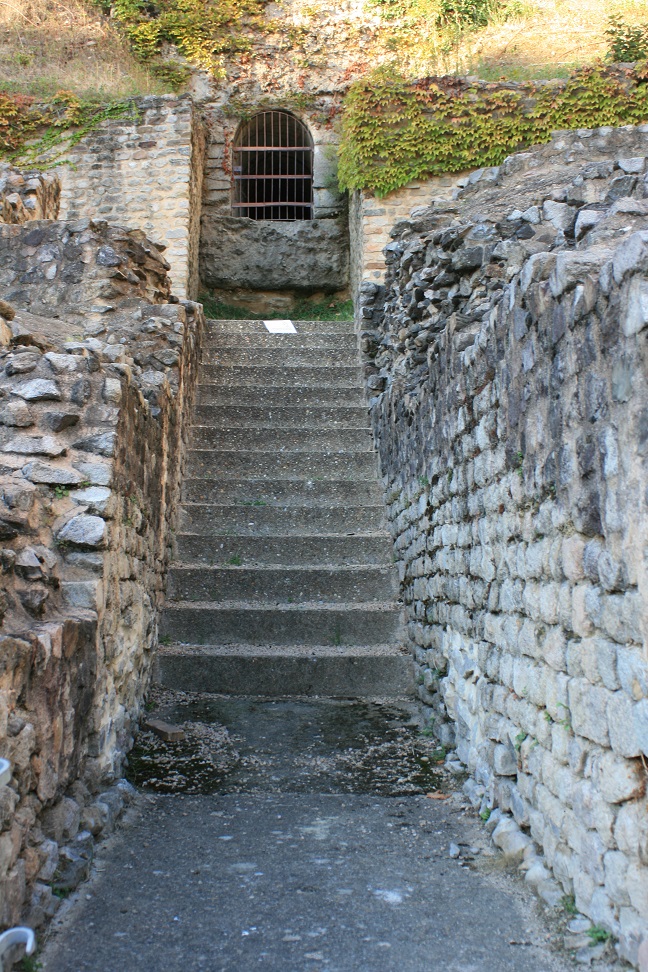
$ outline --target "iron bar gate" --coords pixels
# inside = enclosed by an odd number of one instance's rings
[[[309,220],[313,218],[313,144],[306,126],[291,114],[280,111],[266,111],[256,115],[240,128],[233,150],[234,195],[233,208],[234,215],[247,217],[257,220],[277,220],[284,221]]]

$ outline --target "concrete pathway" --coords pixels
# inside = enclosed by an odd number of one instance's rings
[[[565,960],[551,948],[555,936],[544,926],[535,899],[503,870],[480,822],[462,809],[461,799],[435,765],[434,743],[421,733],[406,706],[309,700],[266,701],[166,695],[161,700],[160,714],[184,726],[186,742],[163,744],[144,733],[131,762],[142,792],[121,831],[102,845],[93,877],[61,911],[41,961],[49,972],[352,972],[566,972]]]

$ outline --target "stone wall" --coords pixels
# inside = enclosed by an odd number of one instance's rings
[[[315,291],[335,292],[344,290],[348,284],[349,265],[348,232],[345,220],[337,219],[285,222],[265,222],[227,216],[211,221],[209,232],[203,219],[204,233],[201,248],[201,281],[208,289],[266,291],[294,290],[307,293]]]
[[[178,502],[184,450],[203,321],[201,306],[171,297],[164,256],[143,234],[82,219],[76,222],[33,222],[23,226],[0,226],[0,367],[0,750],[12,761],[12,783],[0,788],[0,920],[4,926],[24,919],[35,928],[56,911],[59,897],[88,875],[95,836],[109,832],[132,791],[120,777],[151,670],[174,515]]]
[[[384,248],[391,240],[390,232],[394,225],[420,209],[442,204],[452,199],[458,188],[465,183],[464,174],[457,174],[413,181],[381,198],[376,197],[363,191],[355,191],[352,195],[350,209],[350,232],[353,243],[352,270],[353,292],[357,295],[361,282],[367,280],[380,283],[384,278],[385,271]]]
[[[362,284],[362,344],[366,357],[373,423],[381,460],[421,698],[448,753],[449,768],[471,774],[465,790],[501,847],[548,903],[573,894],[577,909],[618,938],[620,954],[635,964],[640,941],[648,937],[648,802],[646,796],[648,741],[648,573],[645,555],[648,525],[648,126],[557,134],[551,145],[509,158],[501,167],[476,174],[452,202],[397,225],[386,251],[386,283]]]
[[[142,230],[152,241],[165,247],[174,291],[177,296],[197,297],[198,287],[198,254],[204,154],[204,135],[201,121],[189,97],[161,96],[136,99],[131,115],[107,121],[84,137],[67,155],[68,164],[59,170],[62,183],[60,219],[67,220],[87,217]]]

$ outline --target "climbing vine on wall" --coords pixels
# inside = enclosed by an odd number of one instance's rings
[[[500,164],[508,154],[523,147],[549,141],[554,130],[640,123],[648,120],[648,62],[631,68],[599,65],[578,70],[566,82],[472,83],[458,77],[430,78],[411,83],[390,67],[382,67],[353,84],[347,96],[343,116],[343,136],[340,153],[340,185],[346,189],[365,189],[381,196],[417,178]]]
[[[253,29],[258,32],[264,28],[263,12],[269,0],[152,0],[94,0],[101,8],[110,11],[112,17],[125,33],[136,56],[143,62],[151,62],[154,68],[164,69],[163,65],[156,62],[166,43],[174,45],[180,54],[192,64],[217,75],[222,72],[223,55],[241,53],[250,48],[250,40],[246,33]]]
[[[39,103],[34,97],[4,92],[0,92],[0,156],[26,168],[32,167],[47,168],[58,163],[70,147],[105,120],[122,116],[136,110],[130,102],[97,103],[83,100],[68,92],[61,92],[48,103]]]

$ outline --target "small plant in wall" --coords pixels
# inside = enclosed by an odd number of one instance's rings
[[[588,929],[586,933],[590,940],[590,946],[593,947],[600,944],[604,944],[612,940],[613,937],[611,932],[602,925],[594,925]]]
[[[555,720],[556,724],[562,727],[568,732],[573,732],[572,728],[570,711],[567,705],[563,703],[557,703],[557,708],[563,709],[563,718],[561,719]]]
[[[571,916],[578,914],[578,910],[575,903],[575,899],[574,895],[566,895],[562,897],[561,902],[562,905],[567,914]]]

